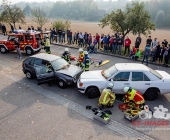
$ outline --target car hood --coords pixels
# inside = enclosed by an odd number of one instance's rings
[[[170,81],[170,76],[167,72],[158,70],[156,70],[163,78],[164,79],[169,79]]]
[[[96,71],[91,71],[83,72],[81,75],[81,79],[106,79],[102,76],[101,71],[103,70],[98,70]]]
[[[72,65],[71,65],[65,69],[58,70],[57,72],[67,75],[71,76],[72,77],[73,77],[78,73],[82,71],[82,69],[76,66]]]

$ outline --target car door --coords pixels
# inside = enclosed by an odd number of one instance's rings
[[[20,35],[22,36],[18,36],[18,40],[20,45],[20,50],[24,50],[25,45],[24,42],[24,36]]]
[[[11,50],[15,50],[15,46],[14,41],[15,36],[9,36],[8,39],[7,43],[8,41],[8,49]]]
[[[151,81],[147,75],[145,73],[141,72],[132,72],[130,82],[130,86],[135,89],[142,93],[143,94],[151,85]]]
[[[47,83],[54,80],[55,78],[55,72],[51,69],[46,69],[48,68],[44,65],[39,66],[41,65],[34,65],[36,73],[38,84],[38,85],[42,84]]]
[[[130,85],[130,80],[129,82],[130,76],[130,72],[120,72],[116,74],[111,78],[112,83],[114,84],[113,91],[114,93],[119,94],[124,94],[123,90],[124,88],[125,87]]]

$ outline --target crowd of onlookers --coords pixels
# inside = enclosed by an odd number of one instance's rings
[[[110,34],[106,35],[102,34],[100,36],[97,32],[93,37],[90,33],[85,32],[85,33],[77,31],[78,32],[73,32],[70,30],[65,31],[61,29],[56,30],[55,28],[51,29],[50,27],[50,43],[51,43],[55,42],[60,44],[62,43],[66,43],[69,45],[77,45],[78,47],[82,47],[86,48],[89,53],[97,53],[97,50],[101,49],[105,52],[110,52],[114,54],[123,55],[127,55],[133,59],[134,60],[138,60],[143,54],[143,59],[142,64],[146,59],[146,64],[147,66],[150,57],[150,61],[154,62],[163,63],[166,67],[168,63],[170,56],[170,45],[166,39],[160,42],[157,38],[152,39],[150,35],[146,41],[146,45],[144,49],[145,50],[141,52],[141,45],[142,39],[140,35],[139,34],[134,43],[132,43],[131,39],[127,36],[124,38],[120,33],[116,32],[115,34],[111,35]],[[0,28],[5,36],[6,33],[7,35],[5,25],[0,23]],[[37,29],[36,29],[32,26],[28,26],[28,30],[35,30],[42,31],[41,27],[37,27]],[[10,24],[12,33],[14,31],[14,27]],[[19,24],[19,29],[22,30],[21,26]],[[45,31],[47,30],[45,27]]]

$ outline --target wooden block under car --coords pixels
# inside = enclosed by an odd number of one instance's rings
[[[111,120],[111,116],[110,115],[106,113],[101,111],[98,111],[94,113],[93,118],[94,119],[103,123],[107,125]],[[101,116],[104,115],[102,116],[107,115],[108,116],[107,120],[106,120]]]

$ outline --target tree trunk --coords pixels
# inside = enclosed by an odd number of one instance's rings
[[[15,25],[15,21],[13,24],[14,24],[14,29],[16,29]]]

